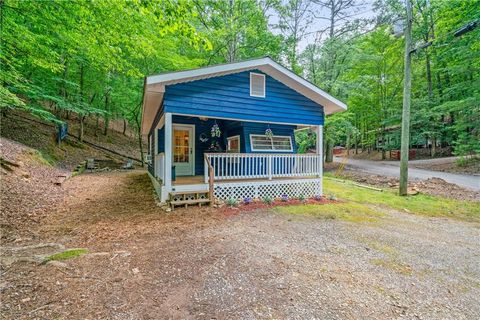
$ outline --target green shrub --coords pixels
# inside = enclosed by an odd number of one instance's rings
[[[263,203],[268,204],[268,205],[273,203],[273,198],[272,198],[268,196],[267,196],[262,199]]]
[[[227,205],[231,207],[236,207],[238,205],[238,201],[237,200],[233,198],[229,198],[226,202]]]

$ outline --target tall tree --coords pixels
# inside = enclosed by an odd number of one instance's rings
[[[298,47],[299,43],[305,36],[312,20],[311,4],[311,0],[287,0],[287,1],[278,5],[277,8],[279,16],[279,22],[276,27],[282,32],[284,39],[286,59],[291,69],[297,73],[301,71],[298,59]]]
[[[268,55],[275,59],[278,57],[280,50],[280,37],[273,34],[268,27],[268,18],[267,14],[268,10],[272,4],[268,1],[259,1],[225,0],[193,0],[198,11],[199,29],[204,32],[212,44],[212,50],[205,54],[208,59],[207,64],[230,62],[261,56]]]

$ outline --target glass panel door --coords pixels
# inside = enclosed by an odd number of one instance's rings
[[[172,144],[173,164],[175,167],[177,177],[178,176],[194,175],[194,127],[186,125],[174,125],[173,127]]]
[[[179,163],[188,163],[189,161],[190,149],[189,144],[190,136],[189,132],[190,133],[189,129],[185,130],[179,129],[181,130],[174,130],[174,162]]]

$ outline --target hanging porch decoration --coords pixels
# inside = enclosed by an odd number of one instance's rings
[[[265,135],[267,138],[272,139],[274,135],[272,130],[271,129],[269,124],[268,127],[265,131]]]
[[[209,152],[221,152],[222,150],[219,139],[221,136],[221,131],[219,126],[216,121],[215,121],[214,125],[211,128],[211,135],[212,137],[209,149],[208,148]]]
[[[216,137],[218,137],[218,139],[221,135],[221,131],[219,126],[216,122],[215,120],[215,122],[211,129],[211,136],[215,138]]]

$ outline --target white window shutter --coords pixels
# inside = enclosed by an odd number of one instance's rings
[[[254,73],[250,73],[250,96],[259,97],[265,97],[265,76],[264,74]]]

